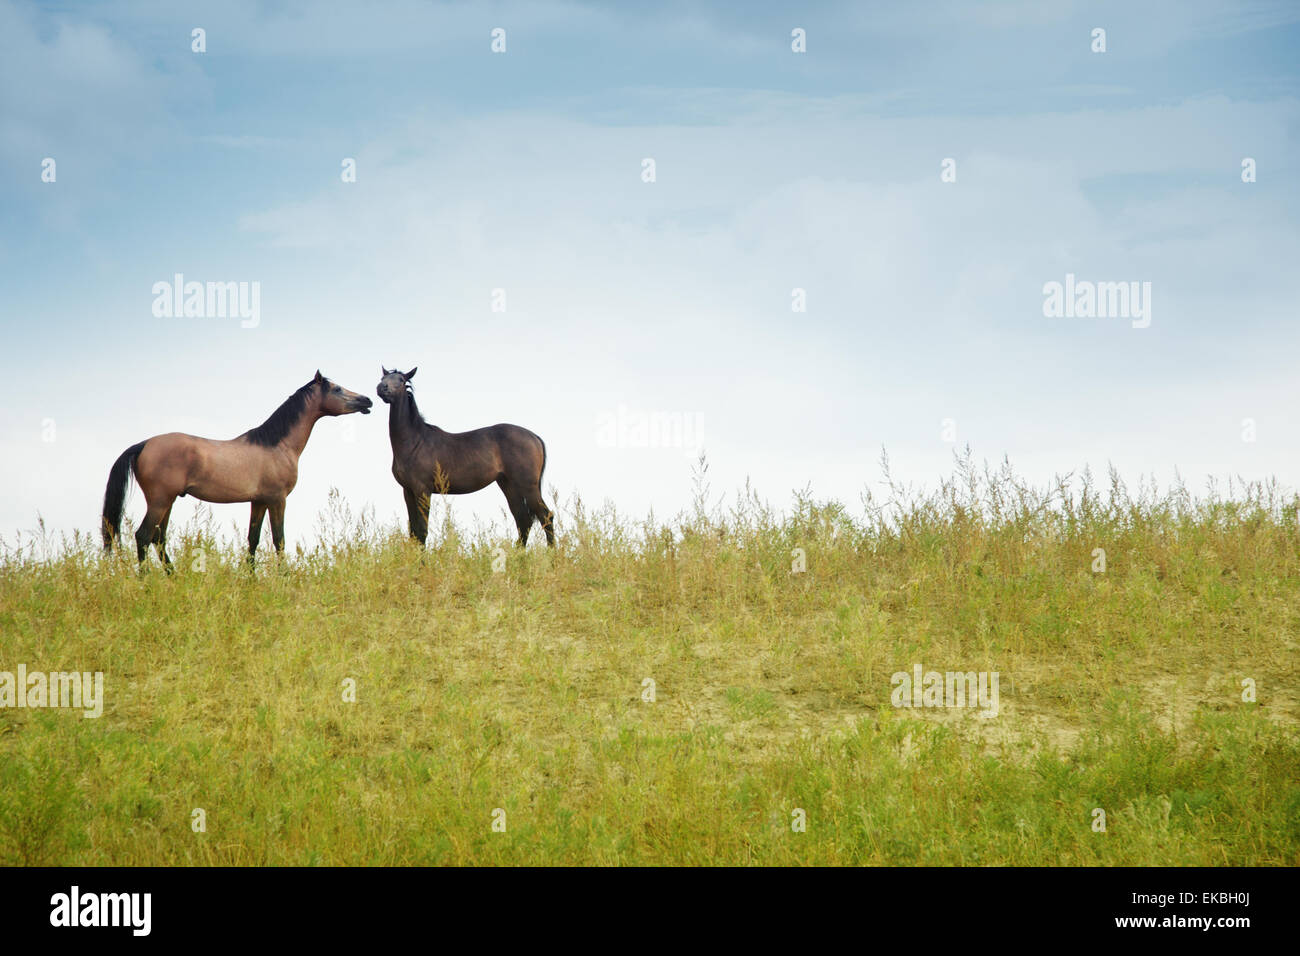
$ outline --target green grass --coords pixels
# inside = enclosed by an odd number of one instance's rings
[[[1300,865],[1299,542],[1296,502],[1264,484],[1193,497],[1184,490],[1128,492],[1115,476],[1103,494],[1085,479],[1039,491],[961,460],[956,478],[928,497],[891,486],[886,502],[865,496],[860,514],[801,495],[780,515],[749,493],[716,507],[701,483],[695,509],[666,524],[589,512],[576,500],[559,509],[560,549],[509,550],[505,572],[492,572],[493,551],[508,542],[443,521],[426,552],[335,505],[316,549],[246,570],[238,547],[199,522],[172,538],[177,574],[136,573],[128,556],[101,557],[87,541],[9,544],[0,560],[0,670],[103,670],[107,703],[99,720],[65,710],[0,709],[0,864],[631,864]],[[892,673],[925,669],[999,672],[1000,715],[891,707]],[[793,549],[804,549],[807,571],[792,574]],[[1094,548],[1106,549],[1106,572],[1093,572]],[[194,809],[206,811],[206,833],[191,829]],[[1244,679],[1254,680],[1257,702],[1242,701]],[[1097,807],[1106,813],[1105,833],[1092,829]],[[356,681],[356,703],[343,700],[347,680]]]

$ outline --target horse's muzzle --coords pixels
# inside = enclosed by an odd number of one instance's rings
[[[366,396],[358,396],[354,403],[355,409],[363,414],[369,414],[373,401]]]

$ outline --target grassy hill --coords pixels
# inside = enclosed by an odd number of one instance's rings
[[[701,485],[695,510],[666,523],[630,520],[571,501],[557,510],[561,548],[517,550],[483,532],[471,535],[444,517],[426,552],[340,507],[325,520],[320,547],[247,570],[240,548],[199,523],[172,537],[176,574],[137,573],[129,556],[102,558],[86,539],[52,550],[10,545],[0,561],[0,669],[104,671],[104,715],[92,720],[72,710],[0,709],[0,864],[1300,864],[1300,533],[1295,502],[1267,484],[1196,496],[1080,481],[1030,490],[1005,470],[979,473],[965,461],[952,481],[928,496],[893,487],[885,502],[867,497],[858,513],[800,496],[780,515],[749,493],[717,507]],[[998,716],[970,708],[895,708],[893,674],[923,670],[999,673]]]

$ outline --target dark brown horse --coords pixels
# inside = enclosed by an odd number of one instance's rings
[[[133,472],[145,496],[148,510],[135,535],[139,560],[143,563],[149,546],[155,543],[165,566],[172,567],[164,546],[169,514],[176,498],[188,495],[213,503],[251,502],[249,537],[249,561],[257,549],[264,517],[269,509],[275,551],[283,553],[285,500],[296,484],[299,458],[319,418],[358,412],[368,414],[373,401],[325,379],[318,370],[314,379],[292,394],[262,425],[226,442],[177,433],[162,434],[127,448],[112,466],[106,489],[103,510],[103,538],[105,551],[110,551],[120,532],[127,481]]]
[[[404,490],[411,536],[424,545],[427,535],[431,494],[469,494],[495,482],[504,494],[518,530],[520,547],[525,545],[534,520],[540,521],[550,547],[554,546],[553,514],[542,498],[541,483],[546,461],[546,448],[541,438],[527,429],[511,424],[499,424],[462,433],[450,433],[426,422],[420,414],[409,383],[417,371],[413,369],[406,373],[382,369],[383,377],[377,387],[377,395],[390,406],[389,429],[393,455],[392,473]]]

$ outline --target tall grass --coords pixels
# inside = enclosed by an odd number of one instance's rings
[[[1296,498],[1273,483],[1234,483],[1199,493],[1083,473],[1034,489],[1003,465],[977,467],[968,454],[936,490],[907,489],[889,477],[853,509],[803,492],[778,511],[751,490],[716,496],[700,461],[693,507],[670,519],[633,519],[573,498],[556,508],[561,548],[513,550],[504,528],[459,525],[453,501],[440,503],[426,551],[332,497],[314,546],[248,570],[240,542],[219,536],[208,511],[171,537],[176,574],[137,573],[132,555],[101,556],[90,537],[7,541],[0,556],[0,670],[103,670],[107,702],[99,720],[64,710],[0,709],[0,862],[15,864],[1300,864],[1300,678],[1296,642],[1300,571]],[[1001,709],[993,720],[968,710],[894,708],[891,675],[924,669],[999,672]],[[206,832],[194,832],[194,810],[206,812]]]

